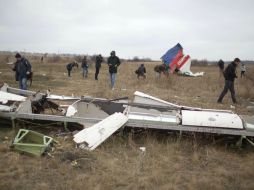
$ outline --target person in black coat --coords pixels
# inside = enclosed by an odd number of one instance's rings
[[[141,64],[140,66],[135,72],[137,75],[138,80],[140,76],[144,78],[145,80],[146,77],[145,72],[146,74],[146,69],[144,65],[145,64]]]
[[[233,62],[230,63],[227,67],[224,72],[225,84],[224,88],[219,97],[217,101],[218,103],[222,103],[222,101],[224,97],[228,91],[229,89],[231,93],[231,96],[233,103],[237,103],[235,96],[234,82],[235,78],[237,78],[236,72],[236,68],[239,63],[240,63],[240,59],[239,58],[235,58]]]
[[[72,68],[76,66],[78,69],[78,63],[75,61],[66,65],[66,68],[68,72],[68,77],[71,77],[70,72],[71,74]]]
[[[115,55],[115,51],[112,51],[110,57],[109,57],[107,62],[109,67],[109,71],[110,77],[111,87],[113,91],[114,89],[115,82],[116,78],[117,70],[118,67],[121,63],[119,58]]]
[[[16,61],[14,65],[13,71],[15,71],[15,75],[16,81],[19,81],[19,88],[23,90],[27,90],[27,81],[31,76],[32,71],[32,67],[30,63],[27,59],[23,57],[18,53],[15,55]]]
[[[96,71],[95,72],[95,80],[98,80],[98,76],[100,68],[101,68],[101,63],[103,62],[103,58],[100,53],[97,57],[96,55],[95,67]]]

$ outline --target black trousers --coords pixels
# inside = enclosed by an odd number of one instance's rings
[[[95,78],[95,80],[98,80],[98,76],[100,68],[101,67],[96,67]]]
[[[244,75],[245,77],[245,71],[241,71],[241,79]]]
[[[222,102],[223,99],[226,94],[227,94],[228,90],[230,90],[231,96],[233,103],[236,103],[237,102],[235,96],[234,82],[227,80],[225,80],[225,85],[223,91],[221,93],[217,102]]]

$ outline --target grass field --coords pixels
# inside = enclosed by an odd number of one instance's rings
[[[111,137],[93,152],[76,149],[71,136],[59,137],[54,136],[56,129],[48,130],[37,128],[36,129],[54,137],[59,141],[51,155],[37,158],[10,151],[9,146],[18,129],[14,130],[6,129],[0,129],[0,189],[6,190],[17,189],[21,190],[34,189],[83,189],[204,189],[254,189],[254,155],[253,148],[240,149],[229,145],[224,141],[216,142],[214,136],[195,134],[183,134],[181,139],[175,133],[152,131],[143,131],[137,134],[131,133],[125,136],[118,134]],[[80,68],[73,70],[71,79],[67,77],[65,66],[69,60],[53,63],[46,59],[44,63],[40,63],[39,59],[31,58],[34,74],[34,81],[31,90],[38,91],[45,91],[50,88],[53,94],[73,95],[77,96],[86,95],[97,97],[114,98],[125,96],[133,97],[133,93],[137,90],[174,103],[205,108],[231,109],[232,101],[228,93],[225,97],[222,105],[215,103],[223,87],[224,79],[220,77],[217,66],[192,66],[194,72],[205,71],[204,77],[193,78],[171,75],[167,78],[163,77],[157,79],[153,71],[154,65],[159,63],[144,63],[147,69],[147,80],[138,80],[134,72],[140,63],[123,62],[118,70],[116,88],[113,92],[109,87],[108,67],[103,63],[99,77],[99,81],[94,81],[94,65],[90,66],[88,79],[83,79]],[[250,101],[254,101],[253,76],[254,67],[248,66],[247,77],[237,79],[235,85],[238,102],[234,111],[241,114],[251,114],[246,108]],[[17,83],[14,79],[14,74],[11,70],[12,66],[0,61],[0,82],[5,82],[12,86],[17,87]],[[145,146],[147,151],[143,154],[139,148]]]

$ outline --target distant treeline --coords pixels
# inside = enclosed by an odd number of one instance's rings
[[[94,62],[97,55],[97,54],[92,55],[84,54],[83,55],[79,54],[66,54],[46,53],[39,53],[23,52],[19,52],[24,56],[34,60],[38,60],[39,61],[42,57],[48,61],[51,62],[60,62],[71,61],[75,60],[76,61],[81,62],[84,55],[86,55],[89,61],[90,61]],[[11,61],[15,61],[14,56],[17,52],[5,51],[0,51],[0,62],[6,63]],[[206,59],[199,60],[197,59],[192,59],[191,61],[192,65],[204,66],[209,65],[215,65],[217,64],[219,60],[217,61],[210,61]],[[151,58],[147,57],[142,57],[134,56],[133,58],[127,59],[122,59],[120,60],[131,62],[156,62],[159,60],[152,60]],[[243,63],[248,64],[254,64],[254,61],[246,60],[242,60]],[[224,60],[225,64],[229,64],[232,61],[225,61]],[[104,62],[107,58],[109,57],[104,57]]]

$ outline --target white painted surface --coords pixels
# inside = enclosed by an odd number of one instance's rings
[[[211,127],[228,128],[239,129],[243,129],[243,124],[241,119],[237,114],[231,113],[227,113],[211,111],[198,111],[182,110],[182,125],[189,126],[198,126]]]
[[[250,131],[254,131],[254,124],[246,123],[245,126],[246,130]]]
[[[109,116],[107,113],[100,109],[100,107],[95,105],[96,104],[84,102],[80,100],[75,101],[73,104],[68,107],[66,114],[66,116],[71,117],[82,117],[93,118],[95,117],[99,119],[104,119]]]
[[[179,70],[181,71],[179,72],[183,74],[183,75],[195,77],[202,76],[204,75],[204,72],[200,72],[194,73],[190,70],[191,64],[191,59],[189,56],[189,58],[185,63]],[[178,64],[182,64],[180,63],[184,60],[185,56],[178,62]]]
[[[155,102],[152,104],[157,105],[167,105],[180,108],[180,106],[176,104],[171,103],[160,99],[149,95],[138,91],[137,90],[134,94],[136,97],[137,95],[137,99],[135,96],[134,102],[137,103],[153,103],[150,101],[149,100],[151,100]],[[148,101],[149,102],[145,102],[147,99]],[[139,99],[142,98],[144,99]],[[139,97],[141,98],[138,98]]]
[[[75,115],[77,113],[77,109],[72,105],[70,105],[67,110],[66,115],[67,117],[71,117]]]
[[[11,111],[11,107],[3,105],[0,105],[0,111],[5,112],[10,112]]]
[[[75,135],[74,136],[74,141],[81,146],[78,147],[83,148],[89,150],[93,150],[96,148],[110,136],[116,131],[124,125],[128,120],[128,119],[124,114],[120,113],[113,113],[115,114],[111,115],[98,123],[89,128],[84,129]]]
[[[226,110],[208,109],[204,109],[196,107],[192,107],[179,105],[171,103],[149,95],[138,91],[137,91],[133,94],[135,95],[134,100],[135,103],[141,103],[146,104],[159,105],[166,106],[164,105],[172,106],[178,108],[182,108],[192,110],[209,111],[219,112],[234,113],[230,110]]]
[[[48,94],[47,99],[58,100],[76,100],[80,98],[75,97],[60,95],[55,95],[51,94],[53,95],[49,95]]]
[[[185,65],[181,65],[183,66],[179,69],[181,73],[190,72],[191,72],[190,70],[191,62],[190,56],[189,59],[183,64]],[[187,56],[185,56],[177,63],[180,64],[181,64],[181,63],[185,58]]]
[[[25,101],[26,99],[26,97],[10,93],[2,91],[0,91],[0,102],[5,103],[7,103],[9,101]]]
[[[156,115],[144,113],[139,113],[131,112],[128,114],[128,118],[133,120],[148,121],[161,122],[165,122],[171,124],[175,124],[175,125],[179,124],[179,121],[177,117],[176,116],[166,115],[162,115],[160,114]]]
[[[4,83],[4,84],[1,88],[0,90],[6,92],[7,92],[8,84]]]
[[[189,72],[185,72],[181,74],[188,76],[195,77],[203,76],[204,74],[204,72],[202,72],[192,73],[190,70]]]

